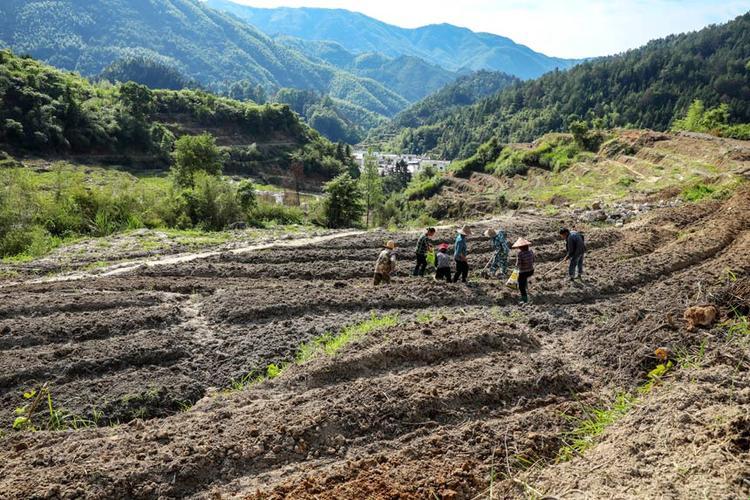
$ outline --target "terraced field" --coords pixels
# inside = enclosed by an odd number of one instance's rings
[[[745,189],[729,200],[657,210],[624,228],[585,228],[588,248],[585,283],[573,287],[559,263],[564,247],[555,234],[563,219],[525,214],[498,221],[513,238],[522,235],[532,240],[539,264],[531,285],[532,304],[522,308],[500,281],[481,279],[477,274],[491,254],[488,242],[478,235],[469,239],[473,274],[470,285],[437,283],[429,278],[410,278],[414,233],[365,232],[296,248],[290,246],[243,253],[226,253],[187,262],[141,268],[117,275],[0,287],[0,420],[7,431],[0,441],[0,490],[5,498],[494,498],[554,495],[559,497],[746,498],[750,492],[748,437],[750,392],[748,343],[732,342],[721,325],[689,332],[682,320],[683,310],[695,304],[716,303],[726,319],[731,312],[722,291],[748,278],[750,267],[750,193]],[[601,406],[623,390],[635,393],[658,363],[653,350],[666,345],[674,353],[693,352],[708,344],[708,354],[689,366],[683,361],[585,453],[561,464],[554,463],[588,405]],[[8,430],[25,391],[48,382],[55,406],[98,425],[73,431],[19,432]],[[296,363],[302,345],[374,318],[391,319],[331,355],[318,354]],[[398,275],[390,286],[372,287],[371,271],[380,243],[393,238],[403,247]],[[290,362],[278,377],[247,384],[253,377]],[[452,240],[452,230],[444,229],[437,238]]]

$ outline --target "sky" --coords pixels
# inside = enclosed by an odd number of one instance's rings
[[[427,0],[233,0],[257,7],[312,7],[343,8],[360,12],[385,22],[408,28],[437,23],[448,23],[508,37],[537,51],[553,56],[575,58],[609,55],[642,45],[652,39],[675,33],[697,30],[710,24],[725,22],[750,10],[750,0],[709,1],[705,0]]]

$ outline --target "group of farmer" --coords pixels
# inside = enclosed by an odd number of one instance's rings
[[[458,229],[451,257],[449,253],[450,245],[445,242],[435,245],[436,228],[428,227],[418,238],[415,251],[416,259],[413,276],[425,276],[429,264],[436,269],[434,279],[455,283],[460,281],[467,283],[469,271],[467,238],[472,235],[471,228],[466,225]],[[534,273],[535,254],[531,249],[532,243],[524,238],[519,238],[511,247],[504,230],[487,229],[482,235],[492,241],[493,255],[481,273],[504,279],[508,276],[506,285],[519,291],[521,304],[528,303],[528,280]],[[582,233],[561,227],[559,234],[566,244],[565,260],[569,261],[568,273],[572,282],[582,279],[585,248],[584,237]],[[374,284],[389,283],[391,274],[395,271],[397,250],[396,243],[392,240],[387,242],[379,255],[375,265]],[[508,274],[508,260],[512,250],[517,250],[516,265],[512,273]],[[455,262],[455,271],[451,270]]]

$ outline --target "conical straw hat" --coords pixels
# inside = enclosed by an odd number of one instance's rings
[[[519,238],[513,245],[512,248],[519,248],[525,246],[530,246],[531,242],[523,238]]]

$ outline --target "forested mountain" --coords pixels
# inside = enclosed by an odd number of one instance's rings
[[[274,102],[286,104],[294,111],[305,118],[307,123],[331,140],[345,142],[351,144],[360,142],[366,135],[369,130],[386,124],[388,120],[383,116],[368,111],[351,103],[339,100],[308,90],[291,89],[285,88],[278,91],[273,98]]]
[[[432,151],[446,158],[467,157],[474,153],[479,145],[493,137],[503,141],[529,141],[547,132],[565,130],[570,122],[582,118],[596,126],[611,127],[622,126],[663,130],[669,128],[675,117],[683,115],[693,100],[700,99],[709,108],[725,102],[730,110],[730,123],[750,122],[750,12],[724,25],[711,26],[697,32],[670,36],[618,55],[585,62],[565,72],[551,72],[535,80],[515,84],[470,106],[455,109],[452,113],[437,120],[426,118],[424,126],[406,130],[395,140],[394,147],[400,150],[414,152]]]
[[[482,70],[462,77],[399,113],[391,122],[391,128],[399,129],[433,124],[448,116],[458,108],[472,104],[484,97],[494,94],[508,86],[519,82],[518,78],[499,72],[486,71]]]
[[[338,42],[348,51],[359,53],[378,52],[393,58],[405,55],[417,57],[452,71],[461,71],[487,69],[501,71],[524,79],[533,78],[556,68],[564,69],[572,66],[580,61],[550,57],[536,52],[505,37],[486,33],[475,33],[468,29],[447,24],[431,25],[413,29],[402,28],[382,22],[359,13],[338,9],[302,8],[278,8],[270,9],[256,8],[237,4],[228,0],[206,0],[210,6],[233,14],[271,35],[288,35],[309,40],[321,40]]]
[[[343,170],[343,159],[336,157],[337,148],[303,123],[286,105],[276,104],[261,105],[233,100],[194,90],[153,90],[133,82],[117,85],[106,82],[94,84],[75,74],[63,72],[27,57],[19,57],[7,50],[0,50],[0,149],[44,155],[70,154],[96,158],[100,162],[113,157],[119,162],[137,159],[140,165],[167,163],[177,137],[210,132],[229,153],[227,165],[232,169],[256,174],[271,167],[277,171],[289,166],[292,154],[303,161],[306,171],[311,177],[329,178]],[[269,148],[258,148],[267,142]]]
[[[312,59],[327,63],[362,77],[372,78],[412,102],[423,98],[455,80],[459,74],[413,56],[388,57],[378,52],[356,54],[347,50],[340,43],[328,41],[312,41],[294,37],[282,36],[275,38],[278,42],[295,49]]]
[[[29,54],[60,68],[77,71],[86,76],[95,76],[117,61],[136,58],[154,60],[208,87],[244,79],[262,86],[270,94],[283,87],[293,87],[313,90],[357,105],[384,116],[391,116],[408,106],[408,100],[374,80],[355,76],[330,65],[312,61],[299,52],[279,43],[237,18],[211,9],[198,0],[3,0],[0,4],[0,38],[17,53]]]

